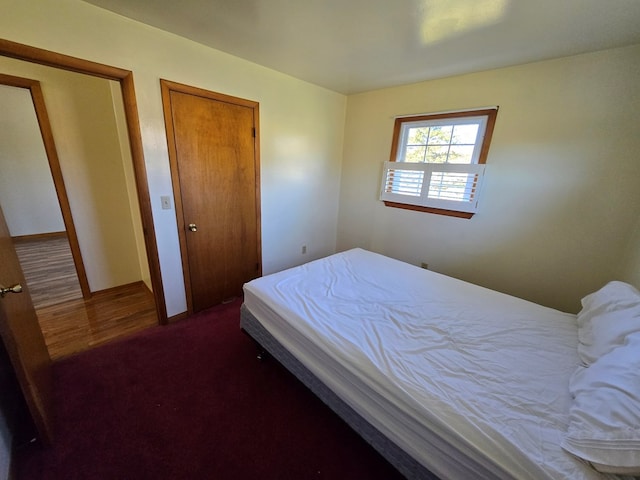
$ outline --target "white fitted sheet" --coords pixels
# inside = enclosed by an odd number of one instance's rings
[[[432,472],[443,478],[467,478],[470,470],[485,478],[550,479],[596,479],[620,477],[603,475],[561,449],[560,443],[567,426],[570,399],[568,379],[578,365],[576,317],[360,249],[354,249],[246,283],[244,305],[282,345],[361,416]]]

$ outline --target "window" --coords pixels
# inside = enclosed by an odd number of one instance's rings
[[[497,114],[497,108],[491,109],[396,118],[390,161],[384,163],[380,200],[389,206],[467,218],[471,218],[476,211],[492,132]]]

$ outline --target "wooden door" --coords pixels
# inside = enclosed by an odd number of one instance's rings
[[[189,311],[196,312],[241,295],[243,283],[261,275],[259,209],[259,168],[257,142],[258,103],[163,81],[163,99],[174,187]]]
[[[34,422],[41,440],[46,444],[50,444],[53,439],[52,384],[51,362],[24,277],[1,209],[0,210],[0,284],[6,288],[18,284],[24,289],[21,293],[7,293],[0,300],[0,334],[4,343]]]

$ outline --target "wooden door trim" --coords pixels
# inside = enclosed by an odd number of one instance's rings
[[[254,140],[255,184],[256,206],[257,252],[259,267],[259,274],[262,275],[261,228],[260,175],[259,122],[259,103],[254,101],[215,92],[163,79],[160,80],[163,108],[173,190],[182,266],[183,271],[188,315],[193,313],[193,305],[189,261],[187,249],[186,226],[184,217],[174,128],[170,92],[175,92],[188,94],[253,109],[253,118],[255,131]]]
[[[26,89],[30,91],[44,146],[63,219],[83,298],[87,299],[91,297],[91,293],[82,257],[76,230],[61,169],[53,135],[43,94],[39,81],[26,78],[13,76],[0,73],[0,84]]]
[[[131,71],[65,55],[21,44],[4,39],[0,39],[0,55],[39,64],[116,81],[120,83],[122,94],[136,185],[151,281],[159,324],[167,324],[167,315],[154,225],[144,157],[133,75]]]

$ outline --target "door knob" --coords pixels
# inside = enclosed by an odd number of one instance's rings
[[[10,287],[5,287],[1,285],[0,286],[0,298],[4,297],[6,293],[20,293],[23,291],[23,287],[19,284],[17,284]]]
[[[195,223],[191,223],[188,225],[188,229],[193,232],[196,232],[197,230],[197,225]]]

